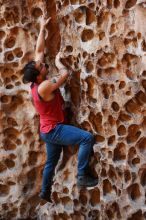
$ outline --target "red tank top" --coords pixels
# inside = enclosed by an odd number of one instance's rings
[[[38,89],[38,84],[34,83],[31,85],[31,89],[34,105],[35,107],[40,116],[40,131],[44,133],[47,133],[54,128],[59,123],[64,123],[65,121],[64,102],[63,98],[58,88],[55,92],[54,90],[55,97],[52,100],[48,101],[43,101],[40,96],[39,98]]]

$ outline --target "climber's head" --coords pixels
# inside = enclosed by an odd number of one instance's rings
[[[45,63],[43,63],[39,61],[31,61],[29,62],[24,66],[23,71],[24,75],[23,76],[23,82],[26,83],[31,82],[40,83],[45,80],[48,73],[48,65]]]

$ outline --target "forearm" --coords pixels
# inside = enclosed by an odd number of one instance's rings
[[[60,86],[65,82],[69,75],[69,73],[67,71],[62,74],[61,75],[58,79],[56,83],[58,84],[58,88]]]
[[[41,27],[40,30],[40,31],[37,42],[36,47],[36,52],[40,52],[38,53],[43,52],[44,54],[45,44],[45,27]]]
[[[40,30],[36,46],[35,55],[35,61],[41,60],[39,61],[43,62],[44,61],[44,57],[45,43],[45,28],[46,26],[49,22],[51,18],[45,19],[44,15],[43,15],[40,20]]]
[[[65,72],[62,74],[61,75],[57,80],[55,83],[47,83],[47,87],[48,87],[50,92],[52,92],[56,90],[57,88],[58,90],[60,86],[65,82],[69,75],[68,72]]]

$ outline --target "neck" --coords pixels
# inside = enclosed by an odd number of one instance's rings
[[[38,80],[37,81],[37,82],[35,83],[40,84],[44,81],[40,79]]]

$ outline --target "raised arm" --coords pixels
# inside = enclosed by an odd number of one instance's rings
[[[44,57],[45,43],[45,28],[46,26],[49,22],[51,18],[49,17],[47,20],[43,15],[40,20],[40,30],[39,35],[37,41],[35,52],[35,61],[39,61],[43,62],[44,61]]]

